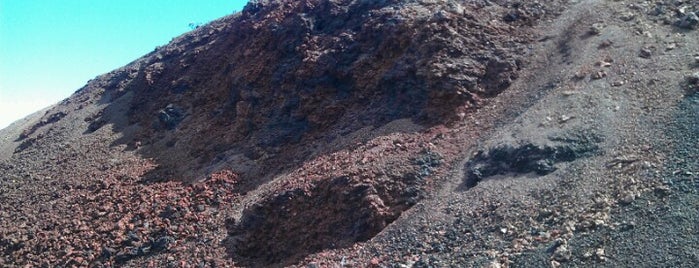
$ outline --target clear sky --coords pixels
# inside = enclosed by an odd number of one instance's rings
[[[189,23],[204,23],[241,10],[248,0],[0,0],[0,129],[23,117],[68,97],[92,78],[122,66],[153,50],[157,46],[167,44],[172,38],[191,30]]]

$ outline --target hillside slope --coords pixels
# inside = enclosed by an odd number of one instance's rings
[[[253,1],[239,13],[218,20],[179,37],[126,66],[96,78],[65,101],[0,131],[0,266],[181,267],[247,266],[368,267],[560,267],[617,266],[692,267],[699,263],[699,116],[699,26],[697,1],[379,1],[308,0],[302,1]]]

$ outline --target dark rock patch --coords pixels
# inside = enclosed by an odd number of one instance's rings
[[[45,115],[39,122],[33,125],[29,128],[24,130],[20,135],[16,141],[20,141],[25,139],[34,133],[40,128],[46,125],[51,124],[57,122],[67,115],[65,112],[57,112],[49,115]]]
[[[35,138],[31,138],[29,139],[23,140],[17,148],[15,148],[14,153],[19,153],[31,147],[36,143],[37,139]]]
[[[685,79],[683,87],[684,87],[686,95],[690,95],[695,93],[699,91],[699,72],[697,72],[686,76]]]
[[[464,185],[467,189],[474,187],[482,180],[492,176],[513,173],[518,174],[533,173],[540,176],[548,174],[556,170],[556,163],[563,162],[570,162],[582,157],[589,156],[598,150],[597,143],[603,141],[601,137],[594,134],[584,132],[570,136],[559,136],[549,137],[549,140],[553,142],[553,145],[539,145],[528,142],[515,146],[507,144],[495,147],[485,151],[479,151],[476,156],[465,164],[466,175],[465,176]]]
[[[676,22],[676,26],[680,27],[681,28],[690,30],[697,29],[699,26],[699,16],[694,12],[689,12]]]
[[[84,119],[85,122],[89,123],[87,130],[82,134],[88,134],[93,133],[101,128],[108,123],[106,119],[102,118],[104,111],[101,111],[93,115],[89,116]]]
[[[176,241],[173,237],[165,235],[161,236],[156,239],[150,238],[146,243],[140,244],[137,236],[133,235],[133,237],[129,237],[129,240],[125,241],[127,243],[132,243],[120,250],[108,247],[104,247],[100,256],[102,260],[107,260],[113,257],[114,261],[118,264],[124,265],[127,262],[133,259],[157,254],[168,249],[171,244]]]
[[[158,114],[159,126],[169,130],[175,129],[180,122],[184,119],[185,115],[185,111],[181,108],[175,106],[169,103],[165,108],[159,111]]]

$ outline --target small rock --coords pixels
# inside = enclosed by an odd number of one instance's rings
[[[632,229],[635,228],[636,225],[635,222],[627,222],[625,221],[621,223],[618,228],[621,231],[627,231]]]
[[[128,261],[139,256],[138,254],[138,250],[135,248],[126,248],[119,252],[114,258],[117,263],[123,263]]]
[[[559,247],[563,244],[563,241],[559,239],[553,241],[546,251],[549,253],[553,254],[558,248]]]
[[[679,20],[676,22],[676,26],[680,27],[680,28],[692,30],[697,29],[699,26],[699,16],[694,12],[689,12]]]
[[[592,24],[588,32],[593,35],[597,35],[601,34],[601,33],[605,26],[603,23],[595,23],[593,24]]]
[[[628,193],[624,195],[619,201],[620,204],[625,205],[631,204],[635,199],[635,195],[631,193]]]
[[[631,12],[624,12],[619,15],[619,18],[624,21],[630,21],[634,19],[635,18],[635,14]]]
[[[676,43],[669,43],[668,45],[667,43],[666,50],[670,51],[668,50],[672,50],[676,48]]]
[[[110,257],[115,255],[118,252],[114,249],[109,247],[103,247],[102,252],[102,257],[106,258],[110,258]]]
[[[140,237],[137,236],[139,235],[136,235],[133,231],[129,231],[127,234],[127,238],[129,241],[133,241],[136,242],[140,241]]]
[[[607,76],[606,72],[602,70],[594,72],[591,76],[591,78],[597,80],[597,79],[601,79]]]
[[[538,216],[537,219],[541,220],[549,217],[553,215],[554,214],[552,210],[548,209],[542,209],[538,212]]]
[[[598,248],[595,253],[596,256],[599,261],[606,261],[606,257],[604,248]]]
[[[664,186],[659,186],[654,189],[654,193],[658,196],[662,198],[663,197],[665,197],[671,194],[671,190],[668,186],[662,185]]]
[[[576,229],[583,231],[588,230],[594,229],[596,226],[594,222],[590,220],[583,220],[577,224]]]
[[[677,9],[678,16],[679,15],[687,15],[687,8],[688,10],[689,6],[682,6]],[[683,2],[681,1],[679,2],[677,2],[681,4]]]
[[[699,91],[699,71],[694,73],[686,76],[685,78],[686,88],[687,94],[691,94],[695,93]]]
[[[182,109],[173,105],[174,104],[168,104],[166,107],[158,112],[158,118],[160,123],[164,125],[166,129],[172,130],[182,121],[185,116],[185,111]]]
[[[570,260],[572,256],[571,252],[566,244],[562,244],[555,250],[553,256],[552,256],[554,260],[561,262],[565,262]]]
[[[666,9],[664,5],[657,5],[649,11],[648,14],[652,16],[659,16],[665,14],[666,14]]]
[[[149,246],[142,246],[138,248],[138,255],[142,255],[141,256],[149,254],[151,251],[151,247]]]
[[[640,11],[644,10],[644,6],[643,8],[642,6],[632,3],[628,5],[628,8],[632,10],[635,10]],[[619,0],[616,1],[619,2]]]
[[[559,268],[561,266],[560,262],[554,261],[556,260],[551,260],[550,263],[552,268]]]
[[[152,243],[152,249],[156,251],[167,249],[170,244],[175,242],[175,240],[173,237],[169,236],[162,236]]]
[[[559,119],[559,123],[565,123],[570,120],[574,118],[574,116],[565,115],[561,115]]]
[[[602,49],[607,48],[613,45],[613,41],[606,39],[602,41],[598,46],[598,48]]]
[[[595,226],[606,226],[606,224],[604,220],[600,219],[596,219],[592,222],[594,222]]]
[[[645,47],[640,50],[639,56],[643,58],[650,58],[652,55],[652,50],[649,48]]]
[[[579,93],[576,91],[568,90],[566,91],[561,92],[562,95],[568,97],[566,96],[571,96]]]
[[[615,81],[610,84],[614,87],[617,87],[622,86],[626,83],[623,81]]]

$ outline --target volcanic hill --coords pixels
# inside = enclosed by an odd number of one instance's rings
[[[0,130],[0,267],[664,267],[697,267],[699,259],[699,0],[555,0],[533,1],[495,0],[293,0],[267,1],[252,1],[240,12],[203,25],[123,67],[93,79],[67,99]]]

